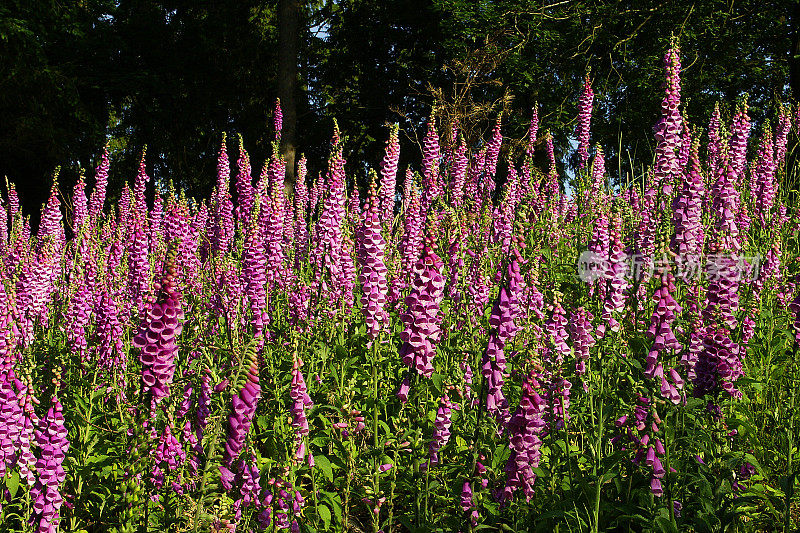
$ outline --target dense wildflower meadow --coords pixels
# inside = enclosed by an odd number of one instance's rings
[[[608,179],[601,145],[591,145],[592,89],[588,77],[579,100],[577,170],[572,187],[563,188],[550,138],[534,109],[525,149],[501,162],[502,119],[484,146],[467,146],[458,131],[438,132],[435,112],[428,123],[419,172],[398,173],[399,143],[397,126],[389,134],[384,158],[361,194],[348,175],[339,128],[334,128],[326,173],[310,177],[301,158],[294,194],[287,194],[278,149],[256,176],[241,140],[233,163],[223,136],[216,188],[203,202],[151,181],[144,165],[113,207],[105,199],[110,161],[106,151],[88,187],[82,176],[71,194],[61,194],[55,181],[36,234],[22,216],[15,188],[8,184],[0,210],[0,528],[12,532],[285,531],[793,531],[800,526],[797,477],[800,316],[797,169],[787,168],[787,146],[800,127],[800,113],[788,104],[777,104],[770,123],[752,127],[745,98],[717,108],[704,129],[682,115],[679,49],[674,45],[665,56],[665,93],[655,133],[656,157],[650,169],[621,185]],[[282,120],[277,106],[273,131],[277,148]],[[546,153],[547,169],[534,165],[536,153]]]

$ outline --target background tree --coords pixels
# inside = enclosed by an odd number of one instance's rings
[[[0,172],[17,182],[29,210],[44,199],[54,166],[62,164],[63,189],[70,187],[79,167],[91,168],[106,141],[113,150],[112,181],[132,177],[144,144],[148,144],[148,170],[157,178],[171,179],[192,194],[202,196],[210,190],[222,131],[242,133],[254,164],[258,167],[269,152],[271,113],[277,95],[284,101],[283,154],[290,161],[297,149],[308,154],[311,177],[324,166],[334,117],[341,123],[351,175],[362,177],[381,160],[389,123],[401,123],[401,166],[417,161],[424,124],[434,104],[439,107],[443,135],[456,118],[473,146],[479,144],[502,109],[505,135],[522,139],[534,102],[539,102],[543,128],[555,132],[559,153],[571,154],[580,81],[591,68],[596,98],[592,140],[602,142],[611,172],[624,179],[631,166],[652,159],[652,126],[658,117],[662,79],[658,67],[672,35],[680,40],[683,56],[683,87],[690,121],[704,126],[717,99],[747,92],[755,125],[773,114],[777,100],[800,96],[800,0],[673,0],[599,0],[542,2],[530,0],[271,0],[144,0],[93,0],[76,3],[31,3],[13,0],[0,5]]]

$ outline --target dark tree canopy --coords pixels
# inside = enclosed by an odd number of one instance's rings
[[[681,44],[683,90],[690,121],[704,126],[716,100],[747,93],[755,123],[774,114],[776,101],[800,97],[800,2],[796,0],[673,0],[548,2],[509,0],[319,0],[315,2],[238,0],[190,1],[93,0],[71,3],[13,1],[0,5],[0,172],[18,184],[29,208],[44,199],[55,165],[62,165],[62,190],[70,187],[81,166],[91,172],[105,142],[112,146],[112,178],[118,183],[133,176],[143,146],[148,145],[148,171],[159,179],[171,179],[194,195],[210,191],[222,132],[241,133],[257,170],[270,148],[270,116],[277,95],[288,109],[284,153],[293,148],[308,155],[311,175],[323,168],[334,118],[346,136],[346,157],[353,175],[360,179],[380,161],[390,122],[401,123],[402,165],[416,163],[423,124],[435,105],[443,126],[457,118],[471,142],[478,144],[502,110],[505,135],[521,139],[534,102],[539,104],[543,128],[555,132],[559,152],[569,155],[581,80],[590,69],[596,95],[593,136],[613,159],[609,170],[626,169],[629,160],[647,163],[652,156],[652,131],[662,94],[661,58],[673,36]]]

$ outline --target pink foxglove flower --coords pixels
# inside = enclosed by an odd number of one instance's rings
[[[365,207],[365,215],[361,231],[359,262],[361,266],[361,273],[359,277],[362,287],[361,305],[367,328],[367,332],[371,339],[376,339],[380,333],[387,330],[389,325],[389,317],[386,310],[388,288],[387,277],[387,270],[384,260],[386,244],[381,232],[382,227],[378,206],[380,201],[375,190],[374,179],[370,187],[370,194]]]
[[[36,469],[38,476],[38,480],[31,490],[33,513],[32,519],[40,533],[53,533],[58,531],[60,519],[60,509],[64,500],[59,488],[66,478],[63,462],[70,445],[62,413],[62,407],[57,397],[53,397],[51,406],[45,418],[41,420],[39,429],[36,430],[36,441],[42,453],[36,463]]]
[[[144,394],[150,394],[152,408],[169,395],[175,371],[178,346],[176,341],[181,332],[184,315],[180,296],[176,286],[176,250],[173,246],[167,254],[158,300],[151,305],[144,317],[138,333],[133,340],[133,345],[141,350],[139,357],[142,367],[142,390]]]
[[[431,377],[434,371],[433,361],[436,351],[436,346],[441,336],[441,323],[442,319],[440,305],[443,298],[445,281],[442,272],[443,268],[442,261],[429,246],[425,244],[421,258],[415,264],[413,270],[414,277],[411,292],[405,301],[408,309],[400,316],[405,327],[400,336],[403,343],[400,349],[400,355],[403,361],[411,370],[427,378]]]
[[[236,461],[244,448],[245,441],[253,419],[261,391],[258,374],[259,370],[257,360],[253,351],[250,355],[249,365],[246,370],[245,384],[232,399],[232,411],[228,417],[228,436],[224,448],[222,463],[220,467],[221,485],[229,492],[232,488],[235,476],[232,470]]]
[[[395,207],[396,181],[400,151],[399,138],[399,125],[395,124],[391,127],[389,140],[387,142],[385,154],[381,164],[381,181],[379,190],[380,202],[378,211],[381,217],[381,222],[384,224],[390,223],[394,216]]]
[[[592,108],[593,108],[594,93],[591,86],[591,80],[587,74],[584,81],[583,90],[579,102],[578,131],[577,130],[578,144],[579,168],[584,168],[588,162],[589,158],[589,152]]]

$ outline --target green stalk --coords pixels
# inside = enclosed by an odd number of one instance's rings
[[[392,474],[390,487],[390,491],[388,503],[388,511],[387,524],[386,531],[392,531],[393,515],[394,506],[393,504],[394,500],[394,496],[396,485],[396,476],[398,460],[398,453],[396,448],[393,455],[394,468],[393,466],[392,470]]]
[[[604,417],[603,413],[604,407],[604,402],[603,398],[604,390],[604,383],[603,368],[600,364],[599,381],[599,398],[598,415],[595,421],[596,427],[596,441],[594,445],[594,449],[595,455],[593,469],[596,482],[593,513],[592,528],[592,533],[599,533],[599,520],[602,483],[599,473],[600,467]]]
[[[195,515],[194,526],[193,533],[197,533],[200,521],[205,495],[205,489],[213,455],[216,449],[219,433],[218,431],[215,431],[206,451],[206,460],[199,490],[200,494]]]
[[[377,508],[379,495],[379,474],[380,460],[379,445],[378,422],[379,415],[378,396],[378,368],[380,360],[380,335],[373,340],[372,353],[372,357],[373,413],[373,444],[374,448],[373,465],[373,503]],[[380,528],[380,514],[371,513],[373,521],[373,533],[377,533]]]
[[[790,379],[787,382],[791,390],[791,399],[789,409],[789,425],[787,431],[787,480],[785,489],[784,532],[788,533],[792,530],[791,509],[791,502],[793,494],[794,484],[793,459],[792,455],[793,447],[794,415],[795,411],[796,391],[794,384],[794,380]],[[798,344],[797,340],[794,344],[792,363],[792,374],[796,371],[797,364]]]

